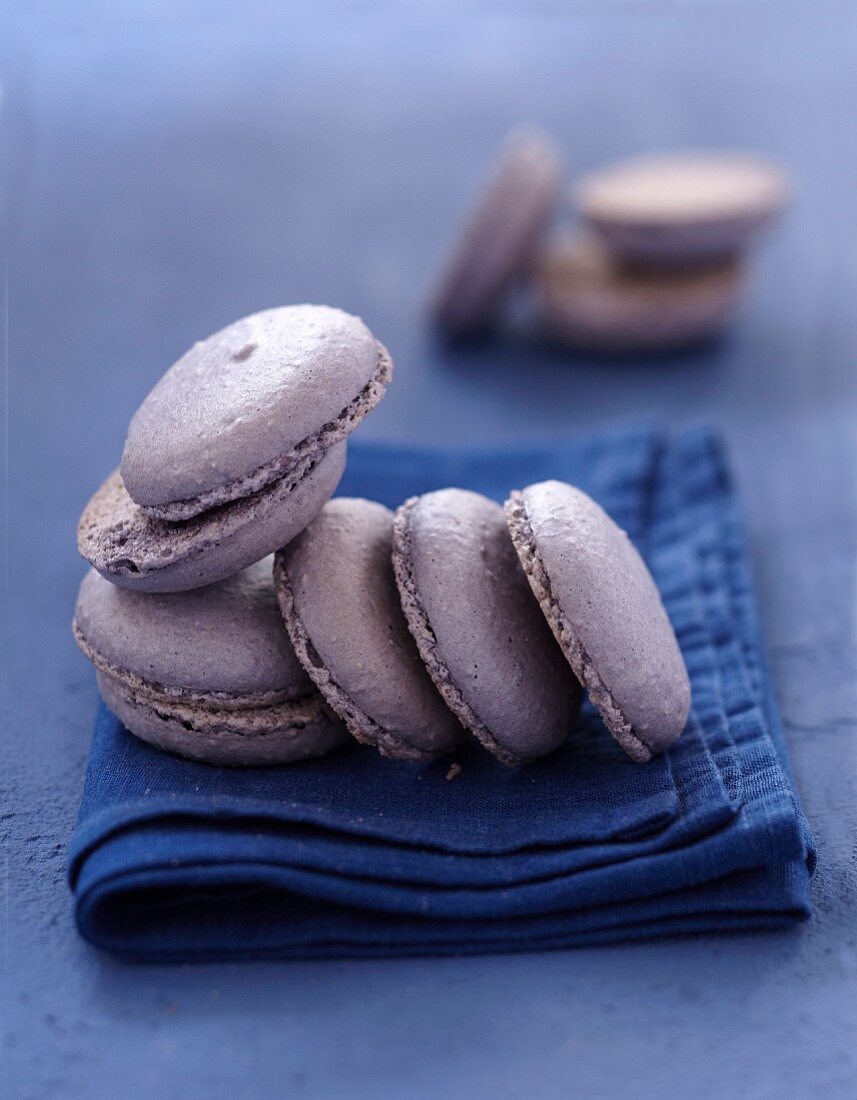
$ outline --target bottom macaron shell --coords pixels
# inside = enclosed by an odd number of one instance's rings
[[[226,710],[195,703],[184,705],[173,696],[135,692],[114,677],[97,672],[98,685],[106,705],[135,736],[159,749],[202,763],[237,766],[282,765],[324,755],[349,740],[345,726],[332,715],[316,693],[294,701],[237,710]]]
[[[347,443],[341,442],[328,449],[317,462],[311,461],[256,494],[209,511],[180,524],[147,517],[129,496],[117,470],[101,487],[89,502],[78,525],[78,549],[97,571],[116,585],[143,592],[180,592],[202,587],[229,576],[265,557],[287,543],[308,525],[335,491],[344,471]]]
[[[551,338],[578,350],[615,354],[649,353],[676,349],[705,341],[721,332],[735,313],[744,281],[743,267],[735,262],[722,262],[710,267],[685,270],[643,270],[622,268],[594,238],[581,237],[553,244],[542,256],[537,267],[536,280],[543,323]]]
[[[625,533],[589,498],[578,490],[558,482],[547,482],[512,494],[504,507],[511,536],[533,591],[548,622],[575,673],[618,744],[636,762],[645,763],[676,740],[685,728],[690,709],[690,685],[684,660],[650,574]],[[541,493],[541,511],[538,535],[534,530],[525,494]],[[572,496],[574,508],[583,503],[570,524],[566,496]],[[583,610],[588,622],[574,621],[570,603]],[[553,571],[543,558],[548,551]]]

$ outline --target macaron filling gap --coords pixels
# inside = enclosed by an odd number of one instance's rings
[[[264,737],[287,728],[298,732],[317,722],[336,722],[335,716],[331,715],[322,699],[314,693],[294,700],[243,706],[225,706],[220,703],[209,703],[198,699],[193,702],[181,700],[174,694],[160,694],[155,691],[140,691],[130,688],[128,684],[99,670],[98,675],[101,684],[107,681],[109,685],[107,693],[113,692],[120,696],[127,705],[155,720],[177,724],[189,733],[211,735],[219,733],[239,737]]]
[[[392,378],[393,368],[392,360],[385,347],[378,342],[378,364],[372,377],[356,397],[333,419],[284,454],[259,466],[251,472],[224,485],[190,498],[161,505],[137,505],[145,515],[153,519],[173,523],[186,522],[209,510],[221,507],[257,494],[280,480],[304,469],[308,472],[307,463],[316,461],[332,446],[349,435],[365,416],[377,406]]]
[[[331,707],[343,720],[352,736],[359,742],[376,747],[381,754],[388,757],[417,763],[432,761],[437,754],[422,750],[396,736],[376,722],[358,706],[345,690],[336,682],[313,644],[297,611],[285,563],[279,554],[275,557],[274,574],[275,587],[290,640],[301,664]]]
[[[422,660],[442,698],[464,727],[470,730],[484,746],[507,766],[514,766],[526,763],[529,758],[513,753],[496,740],[492,733],[469,705],[440,653],[438,642],[419,594],[414,575],[409,526],[411,515],[419,499],[415,497],[405,502],[397,512],[393,527],[393,567],[404,610]]]
[[[550,579],[542,561],[527,514],[523,494],[513,490],[504,508],[511,536],[533,590],[555,637],[566,656],[575,674],[602,716],[612,735],[630,758],[639,763],[649,762],[654,754],[652,748],[644,742],[624,715],[595,667],[572,625],[553,594]]]

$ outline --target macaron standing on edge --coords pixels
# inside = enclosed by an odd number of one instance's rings
[[[393,372],[390,356],[359,318],[327,306],[299,305],[268,310],[241,319],[193,346],[157,383],[131,421],[119,471],[98,490],[85,510],[78,531],[79,550],[101,574],[117,584],[143,591],[177,591],[205,585],[241,569],[283,545],[304,528],[334,491],[344,469],[345,439],[380,400]]]
[[[297,660],[282,623],[274,591],[270,557],[223,581],[190,592],[156,595],[117,588],[91,569],[80,586],[73,628],[79,646],[96,667],[99,688],[109,708],[135,736],[155,746],[204,763],[239,765],[283,764],[324,754],[348,740],[346,728],[328,709]]]
[[[535,130],[522,128],[509,135],[487,186],[465,225],[449,257],[434,294],[431,312],[438,327],[452,338],[475,334],[490,324],[507,289],[516,276],[527,268],[535,254],[540,234],[551,218],[558,199],[561,183],[560,158],[551,141]]]
[[[362,499],[337,498],[327,503],[313,522],[276,556],[274,572],[276,589],[284,619],[297,656],[329,705],[342,717],[356,740],[376,746],[384,756],[411,761],[425,761],[453,750],[462,738],[461,725],[440,697],[422,663],[401,608],[391,561],[393,514],[381,504]]]
[[[452,487],[409,499],[397,511],[394,524],[393,562],[403,610],[425,666],[448,706],[487,749],[508,765],[520,764],[558,749],[576,722],[582,692],[550,631],[531,592],[511,540],[501,506],[477,493]]]
[[[568,660],[616,740],[631,758],[641,763],[667,748],[683,732],[690,710],[691,688],[684,660],[652,576],[630,539],[597,503],[580,490],[559,481],[546,481],[512,493],[504,508],[511,536],[533,591]]]

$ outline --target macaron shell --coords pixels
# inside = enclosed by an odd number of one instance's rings
[[[155,747],[195,761],[215,765],[247,766],[282,765],[325,754],[350,740],[345,726],[330,713],[316,693],[299,700],[241,711],[224,711],[195,703],[187,705],[170,698],[163,700],[137,695],[111,676],[98,672],[97,677],[100,692],[107,706],[131,733]]]
[[[706,268],[645,269],[620,266],[597,239],[581,235],[555,241],[541,256],[536,266],[536,286],[545,328],[553,338],[580,350],[639,353],[677,348],[712,337],[723,329],[736,311],[745,280],[743,266],[731,259]]]
[[[735,255],[746,247],[753,234],[780,212],[787,198],[787,184],[781,172],[757,158],[734,154],[686,153],[663,156],[644,157],[612,166],[581,181],[574,190],[574,201],[585,221],[599,232],[612,251],[628,260],[641,263],[670,264],[705,263]]]
[[[584,212],[627,223],[667,225],[771,213],[783,204],[787,190],[784,178],[778,170],[758,158],[736,153],[684,152],[641,157],[626,161],[590,175],[576,185],[575,194]]]
[[[453,749],[461,737],[461,727],[441,699],[422,664],[399,603],[391,558],[393,513],[378,503],[342,497],[328,503],[314,522],[276,557],[275,582],[287,627],[299,658],[330,705],[342,715],[356,738],[376,745],[386,755],[414,760],[427,759]]]
[[[683,731],[690,709],[690,684],[682,655],[652,576],[628,537],[592,499],[578,489],[558,481],[547,481],[513,494],[505,507],[512,537],[531,585],[566,655],[617,740],[632,757],[643,762],[672,743]]]
[[[189,592],[173,594],[148,594],[120,589],[90,569],[81,584],[75,616],[76,628],[88,648],[103,665],[129,673],[146,683],[191,692],[231,695],[261,695],[271,692],[283,698],[295,698],[312,692],[312,684],[298,661],[283,625],[273,586],[271,556],[220,582]]]
[[[450,335],[464,335],[476,331],[490,321],[506,288],[516,274],[527,267],[535,252],[540,233],[550,218],[558,199],[561,179],[560,160],[552,142],[534,130],[519,130],[507,138],[499,161],[449,260],[435,295],[433,313],[438,324]]]
[[[369,386],[378,369],[383,350],[361,319],[328,306],[299,305],[267,310],[241,319],[193,346],[160,380],[137,411],[130,423],[121,465],[122,478],[131,497],[141,506],[154,507],[192,500],[238,482],[241,496],[262,487],[241,482],[260,468],[274,466],[268,473],[277,477],[283,458],[334,420]],[[340,439],[355,427],[360,418],[356,415],[342,423]],[[319,449],[333,445],[335,438],[319,441]],[[208,500],[204,506],[225,502]]]
[[[521,567],[500,506],[477,493],[459,489],[444,489],[408,501],[397,511],[394,542],[394,562],[403,607],[421,655],[441,694],[456,714],[493,753],[510,765],[542,756],[558,748],[575,725],[582,692],[541,613]]]
[[[78,549],[82,556],[113,584],[140,592],[180,592],[205,586],[238,572],[286,544],[314,518],[337,487],[345,467],[346,443],[342,441],[325,452],[317,462],[307,462],[297,480],[287,476],[251,497],[212,510],[179,525],[148,518],[128,495],[117,470],[89,501],[78,527]]]

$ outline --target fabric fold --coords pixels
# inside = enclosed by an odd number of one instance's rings
[[[693,710],[686,732],[666,754],[641,767],[624,757],[590,706],[563,751],[527,767],[509,771],[474,744],[458,755],[461,773],[449,782],[447,761],[421,767],[391,762],[356,744],[324,759],[286,768],[218,770],[161,753],[134,739],[103,706],[99,710],[80,814],[68,857],[79,931],[92,943],[130,958],[162,961],[454,953],[552,948],[687,932],[788,926],[808,917],[815,850],[790,774],[761,644],[740,507],[718,438],[704,429],[672,435],[650,428],[623,428],[586,440],[534,448],[452,453],[355,444],[340,492],[397,504],[409,495],[454,483],[502,500],[510,490],[550,476],[571,481],[596,497],[638,544],[659,584],[692,678]]]

